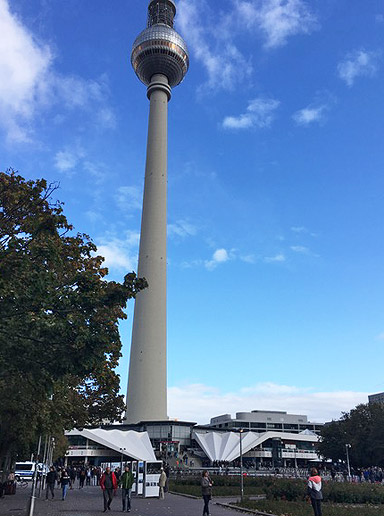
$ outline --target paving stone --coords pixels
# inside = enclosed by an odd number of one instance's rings
[[[103,496],[100,487],[89,486],[82,489],[69,490],[65,501],[61,501],[61,489],[55,489],[55,499],[46,501],[44,492],[41,497],[36,499],[35,505],[34,516],[94,516],[98,514],[103,514]],[[202,516],[203,504],[202,499],[194,499],[167,493],[164,500],[154,499],[132,498],[132,509],[129,515],[136,516]],[[18,488],[15,495],[7,496],[0,500],[0,516],[28,516],[28,507],[30,495],[30,487],[26,489]],[[122,512],[121,494],[119,490],[111,505],[111,510],[106,512],[106,516],[116,516]],[[239,514],[230,509],[218,506],[211,502],[211,516],[229,516]]]

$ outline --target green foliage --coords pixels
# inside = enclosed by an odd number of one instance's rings
[[[350,461],[352,466],[363,467],[374,465],[384,466],[384,406],[381,404],[368,404],[359,405],[348,413],[344,413],[341,419],[323,427],[321,434],[322,439],[319,445],[319,451],[324,457],[332,459],[333,461],[346,460],[346,453],[345,444],[351,444],[349,451]]]
[[[271,501],[302,502],[306,497],[307,492],[306,485],[306,480],[300,479],[276,478],[272,476],[261,477],[244,477],[244,491],[247,496],[255,494],[265,494],[267,499]],[[376,484],[365,483],[359,484],[332,482],[323,482],[323,491],[325,503],[354,504],[364,505],[368,504],[384,505],[384,486]],[[211,476],[214,483],[213,496],[237,496],[240,492],[239,490],[240,480],[239,476]],[[171,490],[178,492],[197,496],[201,496],[200,477],[189,477],[185,478],[177,479],[171,481]]]
[[[103,258],[96,255],[96,247],[87,235],[75,233],[65,217],[62,204],[51,199],[57,185],[47,185],[46,180],[26,181],[12,170],[0,174],[0,455],[26,456],[39,433],[58,435],[66,429],[87,424],[100,423],[103,418],[118,419],[124,410],[123,397],[119,395],[119,378],[115,371],[121,354],[121,344],[118,326],[120,320],[126,318],[125,309],[127,301],[146,286],[146,281],[138,279],[134,273],[127,274],[122,283],[106,280],[108,270],[102,266]]]
[[[278,516],[313,516],[313,511],[311,505],[307,502],[303,501],[299,502],[279,501],[264,500],[258,501],[246,500],[241,504],[237,504],[243,507]],[[332,505],[326,502],[323,506],[323,514],[329,516],[380,516],[382,513],[380,507],[369,505],[362,506],[344,505]]]

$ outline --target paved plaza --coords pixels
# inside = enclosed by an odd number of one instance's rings
[[[45,501],[45,492],[40,499],[36,499],[34,516],[93,516],[97,514],[103,514],[103,498],[101,489],[97,487],[86,487],[82,489],[69,490],[65,501],[61,501],[61,491],[58,487],[55,491],[55,499]],[[203,499],[196,499],[167,493],[165,500],[153,499],[133,498],[131,514],[135,516],[201,516],[203,509]],[[0,516],[26,516],[30,494],[30,487],[25,489],[19,488],[15,496],[6,496],[0,500]],[[211,516],[236,516],[239,512],[211,503]],[[106,514],[112,516],[122,512],[121,493],[119,490],[112,503],[111,508]]]

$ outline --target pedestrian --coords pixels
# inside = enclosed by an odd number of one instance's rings
[[[84,468],[81,468],[81,470],[79,474],[79,489],[84,488],[84,484],[86,477],[86,473]]]
[[[322,510],[321,503],[323,498],[322,489],[322,481],[320,477],[316,468],[311,468],[311,475],[308,480],[307,492],[310,498],[314,513],[314,516],[322,516]]]
[[[46,500],[48,500],[49,496],[49,492],[51,493],[52,497],[53,500],[54,496],[55,483],[57,479],[57,474],[54,467],[52,466],[51,465],[49,472],[47,473],[46,480]]]
[[[131,498],[132,488],[134,481],[134,477],[130,469],[129,465],[126,465],[124,473],[120,476],[119,484],[122,489],[122,511],[131,512]]]
[[[164,491],[164,492],[168,492],[169,490],[169,483],[170,471],[170,467],[168,463],[166,462],[164,466],[164,470],[167,477],[165,486]]]
[[[159,485],[159,499],[163,499],[165,498],[164,491],[165,485],[166,487],[167,476],[165,472],[163,467],[161,467],[161,472],[158,485]]]
[[[70,478],[66,470],[67,469],[63,469],[60,481],[62,489],[62,501],[64,501],[66,497],[67,492],[69,483],[70,483]]]
[[[202,496],[204,501],[203,516],[208,516],[210,515],[209,508],[209,501],[211,500],[212,496],[212,489],[213,483],[209,476],[208,470],[204,470],[202,474],[201,484],[202,492]]]
[[[103,492],[104,504],[104,512],[111,510],[110,506],[114,495],[115,495],[118,486],[115,474],[111,470],[108,466],[105,471],[100,480],[100,485]]]

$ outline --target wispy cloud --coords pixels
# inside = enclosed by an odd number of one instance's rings
[[[244,36],[244,31],[249,31],[249,37],[263,38],[265,48],[273,48],[285,45],[289,37],[299,34],[309,34],[319,26],[315,15],[305,0],[237,0],[221,5],[219,10],[212,10],[207,0],[180,0],[178,4],[178,14],[177,23],[182,33],[187,37],[189,47],[196,60],[200,62],[207,72],[208,80],[199,88],[200,93],[217,89],[233,90],[240,84],[249,80],[253,71],[250,56],[244,55],[239,49],[236,39]]]
[[[230,33],[225,34],[219,30],[213,30],[213,26],[217,28],[217,15],[215,20],[211,19],[215,13],[210,10],[207,2],[203,0],[196,1],[192,0],[180,0],[178,6],[178,14],[177,23],[182,33],[188,36],[188,44],[195,57],[204,67],[208,76],[208,80],[199,91],[203,92],[204,88],[211,90],[218,88],[232,90],[252,73],[252,67],[248,61],[242,54],[234,43]]]
[[[376,336],[376,340],[384,341],[384,332],[380,333],[380,334]]]
[[[328,108],[325,104],[317,107],[313,107],[309,106],[300,110],[293,114],[292,118],[296,123],[297,125],[306,126],[312,123],[322,121],[324,118],[324,113]]]
[[[233,129],[237,130],[244,129],[248,129],[253,127],[266,128],[270,126],[275,117],[275,112],[280,104],[279,100],[262,97],[258,97],[249,102],[246,112],[237,116],[229,116],[225,117],[222,123],[223,128],[228,129]]]
[[[64,149],[57,152],[54,157],[54,164],[57,169],[61,172],[65,173],[68,175],[72,175],[75,168],[79,165],[80,161],[84,158],[85,154],[84,150],[80,146],[76,145],[71,148],[68,147]]]
[[[278,254],[268,257],[264,257],[264,262],[269,263],[278,263],[285,262],[286,260],[286,258],[284,254],[282,253],[278,253]]]
[[[304,388],[267,382],[253,385],[234,391],[222,391],[209,385],[197,384],[170,386],[168,392],[169,413],[171,417],[176,417],[189,421],[195,421],[201,424],[207,424],[211,418],[221,414],[229,413],[235,418],[235,413],[240,411],[263,410],[284,410],[290,413],[307,415],[312,422],[324,422],[339,418],[342,412],[349,411],[358,404],[367,402],[368,393],[355,391],[320,391],[311,387]]]
[[[291,246],[290,249],[295,252],[298,253],[305,254],[309,254],[310,252],[308,248],[308,247],[298,245],[296,246]]]
[[[141,210],[142,206],[142,191],[138,187],[134,186],[122,186],[117,189],[115,196],[115,199],[118,207],[123,211],[136,210]]]
[[[108,91],[107,78],[104,76],[95,80],[85,80],[80,77],[59,75],[54,69],[55,56],[49,45],[37,40],[34,36],[11,11],[8,0],[0,0],[0,76],[7,79],[0,82],[0,126],[5,131],[8,143],[32,143],[34,133],[34,125],[40,113],[45,112],[54,105],[63,110],[83,109],[88,110],[90,118],[96,117],[106,127],[111,127],[113,116],[112,112],[107,116],[105,101]]]
[[[197,227],[193,224],[185,220],[179,220],[176,222],[168,224],[167,229],[167,235],[170,237],[176,236],[183,237],[192,236],[196,235],[197,231]]]
[[[378,53],[373,51],[367,51],[363,49],[359,49],[352,52],[347,55],[344,60],[339,63],[337,69],[339,77],[346,82],[349,87],[353,86],[356,78],[366,76],[370,77],[374,76],[378,68]]]
[[[250,30],[255,30],[263,35],[265,42],[265,48],[274,48],[285,45],[289,37],[301,34],[309,34],[319,26],[317,18],[306,1],[300,0],[241,0],[236,2],[237,10],[243,25]]]

